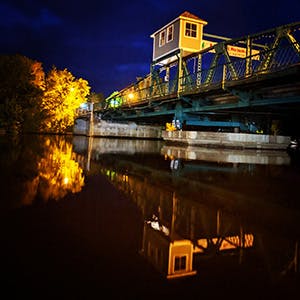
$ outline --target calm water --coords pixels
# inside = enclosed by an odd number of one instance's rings
[[[1,185],[1,272],[5,279],[1,282],[10,299],[17,295],[28,296],[32,299],[58,298],[71,299],[161,299],[195,297],[225,298],[244,299],[298,299],[300,294],[299,280],[300,200],[299,194],[300,178],[300,164],[283,151],[266,152],[229,150],[169,146],[160,141],[88,138],[83,137],[27,136],[20,140],[10,140],[2,135],[0,139]]]

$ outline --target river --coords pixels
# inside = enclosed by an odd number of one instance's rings
[[[3,292],[9,292],[9,299],[19,296],[35,299],[61,298],[72,299],[162,299],[196,297],[246,299],[260,299],[273,298],[295,299],[299,297],[299,270],[300,206],[299,200],[300,164],[285,151],[262,151],[188,147],[169,145],[162,141],[101,138],[89,138],[81,136],[26,135],[19,139],[0,136],[1,190],[1,267]]]

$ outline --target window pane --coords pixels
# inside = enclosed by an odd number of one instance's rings
[[[175,264],[174,269],[175,271],[179,271],[180,269],[180,257],[175,257]]]
[[[182,256],[184,257],[181,257],[181,269],[184,270],[186,269],[186,256]]]
[[[180,256],[182,257],[177,256],[176,258],[175,256],[175,260],[174,271],[186,270],[186,256]]]
[[[159,46],[163,46],[165,43],[165,30],[161,32],[160,31],[159,40]]]
[[[197,35],[197,24],[187,23],[186,24],[185,31],[185,35],[188,36],[195,37],[196,39]]]
[[[173,24],[171,27],[170,25],[167,29],[167,42],[169,42],[173,40]]]

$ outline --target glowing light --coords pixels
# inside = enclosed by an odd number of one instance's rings
[[[132,100],[134,99],[134,94],[133,93],[129,93],[128,96],[129,99]]]

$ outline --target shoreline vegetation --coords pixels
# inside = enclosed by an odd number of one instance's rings
[[[96,94],[91,91],[88,81],[82,78],[76,78],[68,69],[59,70],[54,66],[47,72],[44,71],[42,63],[19,54],[13,55],[0,55],[0,135],[6,134],[19,134],[36,132],[61,134],[69,131],[73,126],[78,113],[80,106],[89,102],[97,103],[103,101],[104,97],[101,93]]]

